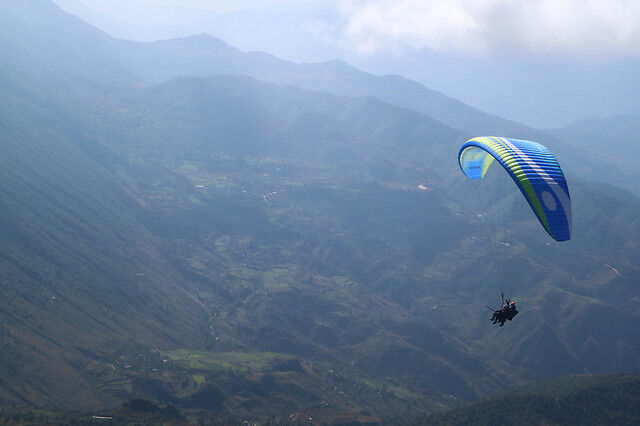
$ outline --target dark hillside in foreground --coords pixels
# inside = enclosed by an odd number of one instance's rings
[[[403,424],[444,426],[451,425],[491,425],[500,424],[523,425],[637,425],[640,420],[640,375],[618,374],[616,375],[572,376],[538,382],[511,390],[506,393],[453,409],[444,413],[425,417],[413,422],[404,420]],[[27,408],[0,408],[0,422],[19,425],[38,424],[93,424],[101,422],[120,424],[158,424],[171,425],[204,424],[241,425],[247,423],[202,410],[178,409],[170,404],[163,406],[144,399],[136,399],[124,403],[118,408],[90,412]],[[251,418],[252,424],[269,425],[302,424],[367,424],[371,425],[383,423],[379,417],[363,414],[342,414],[331,418],[317,417],[314,411],[303,410],[289,415]]]
[[[492,425],[496,424],[535,425],[634,425],[640,424],[640,375],[600,375],[598,376],[573,376],[541,382],[515,389],[502,396],[494,397],[449,411],[443,414],[426,417],[414,425]]]
[[[72,119],[59,107],[22,93],[14,79],[0,79],[0,257],[1,333],[0,402],[46,404],[68,407],[72,404],[88,407],[99,406],[112,399],[108,396],[96,397],[89,382],[92,375],[109,367],[99,361],[112,360],[135,345],[162,346],[181,342],[187,346],[202,342],[207,330],[198,326],[206,314],[175,281],[184,281],[171,266],[158,257],[156,238],[144,229],[139,220],[141,210],[112,171],[112,157],[103,149],[89,141],[82,125]]]

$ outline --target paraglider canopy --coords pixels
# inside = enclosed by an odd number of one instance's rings
[[[461,148],[459,154],[459,164],[465,175],[472,179],[482,179],[493,162],[497,160],[510,175],[521,191],[538,219],[548,234],[557,241],[565,241],[570,239],[571,229],[571,202],[568,188],[564,174],[557,161],[548,149],[542,145],[534,142],[501,137],[477,137],[467,141]]]

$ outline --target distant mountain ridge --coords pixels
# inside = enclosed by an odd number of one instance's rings
[[[616,168],[600,168],[598,172],[601,180],[627,187],[638,194],[640,190],[638,184],[625,183],[626,177],[620,174],[621,170],[631,177],[640,175],[640,115],[616,115],[607,117],[580,120],[562,128],[545,130],[557,138],[572,144],[578,150],[588,151],[592,157],[598,157],[604,162],[615,164]]]
[[[149,43],[134,42],[112,39],[102,32],[105,37],[111,39],[113,45],[127,45],[127,48],[120,48],[120,52],[125,54],[119,59],[131,70],[150,83],[156,83],[180,76],[204,76],[214,74],[243,74],[257,79],[280,84],[292,84],[306,89],[327,91],[346,96],[375,96],[393,105],[414,109],[430,116],[450,126],[478,134],[498,134],[511,135],[518,134],[522,137],[534,138],[541,133],[518,123],[485,113],[436,91],[429,89],[418,83],[396,75],[376,76],[359,70],[340,60],[329,61],[324,63],[294,63],[263,52],[242,52],[207,34],[202,34],[178,39],[157,41]]]
[[[517,123],[484,113],[436,91],[431,90],[418,83],[399,76],[377,76],[360,71],[344,62],[337,60],[321,63],[293,63],[262,52],[242,52],[207,34],[202,34],[181,39],[158,41],[146,44],[130,43],[131,52],[128,59],[131,69],[150,82],[159,82],[183,75],[205,76],[212,74],[243,74],[257,79],[280,84],[292,84],[306,89],[326,91],[347,96],[373,96],[397,106],[411,108],[428,115],[450,126],[487,134],[509,134],[517,132],[533,135],[537,132]]]
[[[375,74],[401,74],[493,115],[506,118],[537,128],[561,126],[584,117],[601,117],[620,113],[633,114],[640,110],[640,94],[636,76],[640,71],[640,62],[635,54],[631,53],[601,51],[599,55],[590,55],[584,52],[560,56],[540,52],[520,55],[516,52],[491,52],[486,55],[463,55],[408,47],[399,53],[387,51],[383,48],[368,54],[354,54],[353,44],[337,42],[345,28],[344,16],[332,4],[296,7],[275,7],[265,10],[258,6],[210,17],[201,12],[200,19],[186,24],[139,26],[117,21],[108,16],[78,7],[73,0],[56,0],[58,4],[118,38],[145,41],[172,39],[199,33],[209,33],[244,51],[264,51],[299,62],[318,62],[337,57],[350,58],[349,62],[360,68],[365,67]]]
[[[324,91],[343,96],[373,96],[395,106],[415,110],[439,121],[450,127],[462,130],[473,136],[484,135],[510,136],[515,138],[535,140],[549,147],[569,169],[592,179],[610,182],[637,191],[633,172],[617,166],[615,157],[600,161],[588,159],[576,152],[575,145],[569,144],[553,132],[546,132],[528,127],[519,123],[488,114],[413,81],[396,75],[376,76],[359,70],[340,60],[318,63],[293,63],[262,52],[242,52],[207,34],[201,34],[185,38],[147,43],[127,42],[120,61],[145,80],[156,83],[180,76],[205,76],[213,74],[245,75],[259,80],[282,85],[290,84],[309,90]]]
[[[581,148],[585,148],[600,152],[605,155],[614,156],[618,159],[640,160],[640,115],[617,115],[596,119],[582,119],[562,128],[548,130],[549,132],[570,142]]]
[[[188,37],[144,43],[112,39],[118,57],[113,59],[149,83],[157,83],[181,76],[204,76],[216,74],[246,75],[259,80],[280,84],[292,84],[302,88],[329,92],[344,96],[373,96],[398,107],[409,108],[427,115],[453,128],[462,130],[473,136],[486,135],[510,136],[515,138],[535,140],[547,146],[562,159],[561,163],[570,170],[589,178],[619,185],[638,193],[635,183],[634,170],[616,165],[618,157],[594,161],[586,158],[576,151],[574,144],[568,144],[564,134],[558,132],[537,130],[519,123],[486,113],[436,91],[430,89],[417,82],[395,75],[376,76],[359,70],[340,60],[317,63],[294,63],[263,52],[243,52],[208,34],[201,34]]]

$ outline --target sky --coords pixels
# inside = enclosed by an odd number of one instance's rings
[[[640,101],[635,102],[640,86],[633,74],[640,71],[640,0],[234,0],[54,0],[63,7],[115,36],[144,41],[185,36],[206,32],[244,51],[265,51],[296,62],[316,62],[340,58],[361,69],[377,74],[390,73],[404,75],[486,111],[538,127],[556,127],[581,118],[611,114],[640,112]],[[614,89],[604,86],[608,80],[620,80],[619,69],[629,81],[616,81]],[[521,103],[533,93],[540,98],[530,104]],[[581,95],[575,99],[562,99],[563,94],[571,92]],[[593,98],[587,98],[580,91],[594,91]],[[555,102],[555,108],[544,108],[550,102]]]
[[[236,0],[232,2],[220,0],[77,0],[96,10],[137,25],[180,24],[206,18],[209,13],[216,14],[243,11],[311,11],[323,9],[333,10],[332,20],[308,17],[307,28],[319,37],[331,40],[345,48],[370,55],[402,51],[419,51],[424,50],[471,55],[516,54],[530,53],[534,54],[611,55],[640,55],[640,1],[634,0]]]
[[[470,55],[489,55],[493,54],[514,55],[530,54],[543,55],[569,54],[578,56],[589,55],[631,55],[636,56],[640,54],[640,1],[625,0],[421,0],[368,0],[364,1],[342,1],[337,6],[346,23],[340,28],[341,41],[365,52],[403,49],[417,51],[425,49],[440,52],[460,53]]]

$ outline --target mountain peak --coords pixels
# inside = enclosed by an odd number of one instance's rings
[[[218,51],[222,51],[237,52],[237,50],[223,41],[207,33],[201,33],[195,35],[173,39],[159,40],[151,43],[152,45],[159,46],[166,46],[176,47],[193,51],[209,51],[213,50]]]
[[[352,66],[343,60],[339,59],[332,59],[334,60],[329,60],[321,63],[327,66],[333,67],[337,69],[355,69]]]

